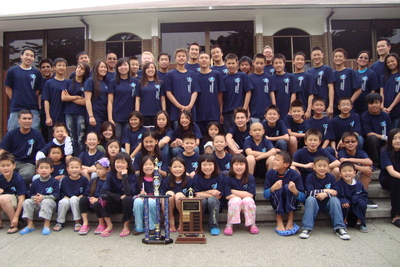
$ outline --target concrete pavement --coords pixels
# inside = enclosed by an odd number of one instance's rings
[[[9,225],[5,221],[5,228],[0,231],[0,266],[141,266],[293,266],[400,266],[400,229],[392,225],[389,220],[370,220],[367,224],[370,233],[362,233],[354,228],[347,229],[352,239],[345,242],[333,233],[328,221],[317,221],[316,226],[309,239],[305,240],[300,239],[298,235],[286,237],[279,236],[273,231],[274,223],[268,223],[258,224],[261,232],[257,235],[250,235],[243,225],[234,227],[234,235],[230,237],[222,235],[224,225],[220,225],[221,235],[216,237],[208,235],[208,226],[204,226],[208,244],[202,245],[172,244],[168,245],[145,245],[140,241],[144,236],[130,236],[122,238],[118,236],[123,224],[115,224],[115,231],[110,237],[104,238],[93,234],[94,225],[87,236],[80,236],[73,231],[73,226],[70,222],[61,232],[53,232],[48,236],[41,236],[42,222],[36,222],[37,230],[29,234],[23,236],[18,233],[13,235],[7,235],[6,230]],[[173,232],[171,237],[175,240],[178,234]]]

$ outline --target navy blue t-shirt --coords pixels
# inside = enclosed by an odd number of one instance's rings
[[[190,131],[188,130],[180,131],[179,128],[175,128],[177,129],[173,130],[171,139],[172,141],[178,138],[182,139],[182,138],[185,134],[186,133]],[[196,137],[196,139],[201,139],[203,137],[200,130],[199,126],[195,123],[193,125],[193,130],[190,132],[193,133]]]
[[[361,71],[360,70],[356,71],[356,75],[358,82],[361,86],[361,93],[359,97],[357,99],[354,104],[355,108],[355,111],[360,114],[365,111],[367,110],[367,106],[365,102],[366,96],[373,91],[378,92],[380,87],[379,80],[376,74],[372,69],[366,68],[365,70]]]
[[[94,87],[93,78],[89,78],[85,83],[84,85],[85,91],[92,92],[92,96],[91,100],[92,106],[92,110],[95,117],[98,118],[102,119],[102,121],[107,121],[107,114],[108,92],[108,87],[105,81],[99,80],[100,84],[100,90],[99,95],[95,98],[94,91]]]
[[[72,101],[67,101],[69,102],[65,102],[65,107],[64,112],[65,114],[86,116],[85,115],[86,113],[86,109],[85,105],[80,105],[76,104]],[[71,96],[79,96],[84,97],[84,89],[83,84],[80,83],[75,81],[73,84],[72,80],[67,80],[66,83],[66,88],[68,92]]]
[[[59,181],[58,181],[52,176],[48,181],[44,182],[43,183],[40,179],[36,179],[33,181],[29,190],[29,197],[33,197],[37,194],[46,195],[53,195],[54,199],[59,199],[59,195],[60,187]]]
[[[302,164],[307,164],[311,162],[314,162],[314,158],[317,156],[324,156],[328,158],[329,159],[329,163],[331,163],[337,160],[336,158],[332,156],[329,152],[322,148],[318,148],[316,152],[309,152],[307,148],[303,148],[296,151],[293,156],[293,161]],[[314,170],[307,168],[308,169],[298,167],[298,169],[300,172],[303,179],[303,180]]]
[[[53,172],[51,174],[52,177],[60,176],[65,175],[67,175],[66,163],[62,161],[58,165],[54,164],[53,168]]]
[[[268,107],[271,103],[272,105],[270,93],[275,91],[275,86],[273,76],[268,73],[264,73],[259,75],[254,73],[249,75],[249,79],[252,84],[254,88],[252,91],[250,102],[250,109],[251,117],[259,118],[263,118],[265,111],[266,107]]]
[[[296,93],[299,91],[299,87],[296,81],[296,78],[290,73],[284,73],[283,75],[279,75],[275,73],[273,76],[276,90],[275,89],[276,101],[277,105],[279,108],[280,114],[284,115],[288,114],[290,106],[291,95]]]
[[[320,119],[316,119],[313,117],[310,118],[306,120],[311,130],[311,128],[319,130],[322,134],[322,140],[321,144],[326,140],[328,139],[331,140],[332,132],[331,126],[330,128],[329,126],[330,120],[328,116],[324,116]]]
[[[13,194],[19,196],[28,194],[28,192],[24,178],[19,174],[16,172],[14,172],[12,177],[10,181],[7,181],[4,176],[0,173],[0,188],[4,190],[2,194]]]
[[[161,184],[160,191],[162,194],[166,194],[167,191],[171,191],[175,194],[180,192],[187,196],[189,192],[188,190],[193,187],[193,181],[190,177],[186,177],[187,182],[185,186],[183,188],[182,182],[179,182],[179,183],[175,181],[173,182],[174,186],[172,188],[169,183],[171,178],[170,176],[169,176],[164,179],[163,179]]]
[[[346,150],[347,149],[343,149],[338,152],[338,156],[339,160],[342,158],[351,158],[364,159],[369,158],[369,157],[366,152],[357,148],[356,149],[356,154],[354,155],[349,155]]]
[[[356,199],[360,198],[364,200],[365,201],[367,201],[368,194],[361,182],[356,180],[356,183],[353,185],[347,183],[342,179],[341,179],[337,181],[338,193],[338,197],[341,202],[341,204],[348,203],[352,204],[353,203],[357,201]]]
[[[115,79],[116,72],[115,71],[113,72],[109,72],[109,70],[104,78],[105,83],[108,84],[109,84],[111,80]]]
[[[131,78],[127,79],[120,79],[119,83],[114,79],[109,82],[107,92],[114,95],[112,115],[114,121],[120,123],[127,123],[129,119],[129,113],[135,110],[135,102],[134,95],[137,90],[137,83],[138,83],[137,79]]]
[[[164,158],[165,155],[161,155],[162,158],[158,158],[158,168],[162,170],[163,171],[168,172],[168,165],[169,163],[167,158]],[[142,152],[140,150],[136,155],[133,164],[135,171],[139,171],[140,163],[143,157],[142,156]]]
[[[351,113],[349,117],[344,119],[339,116],[339,115],[333,118],[330,122],[330,128],[331,128],[334,135],[334,140],[338,142],[342,137],[343,133],[347,131],[352,131],[361,135],[362,135],[361,121],[358,113]]]
[[[288,134],[287,128],[283,120],[279,119],[278,119],[275,125],[275,127],[271,127],[268,125],[268,121],[266,121],[262,122],[265,132],[265,135],[269,137],[276,137]],[[275,141],[272,143],[274,144],[277,142]]]
[[[325,177],[321,179],[317,177],[317,176],[316,172],[312,172],[306,177],[305,184],[305,189],[307,193],[307,195],[310,195],[314,190],[329,189],[333,189],[337,191],[336,181],[335,177],[331,174],[327,173]]]
[[[199,154],[195,152],[194,155],[190,156],[187,156],[182,153],[181,153],[177,156],[180,157],[185,161],[186,171],[188,173],[194,172],[197,170],[198,166],[198,160],[200,156]]]
[[[265,65],[264,68],[264,72],[267,73],[271,74],[272,76],[275,72],[275,70],[272,65],[272,64],[270,65]]]
[[[217,161],[218,169],[219,167],[220,172],[228,171],[230,170],[230,166],[231,162],[233,156],[229,153],[226,152],[225,155],[224,159],[223,157],[222,159],[216,156],[216,155],[214,151],[214,155]]]
[[[80,153],[79,158],[81,159],[83,167],[84,166],[89,166],[89,167],[94,165],[96,161],[104,157],[105,156],[104,153],[98,150],[97,150],[95,154],[91,155],[90,155],[88,151],[84,151]]]
[[[400,91],[400,71],[397,71],[399,72],[390,75],[386,81],[383,78],[381,87],[384,89],[384,107],[387,108],[394,102],[394,100],[399,93]],[[395,105],[395,106],[390,112],[389,116],[393,119],[391,120],[396,119],[400,117],[400,103],[399,103]]]
[[[162,111],[161,98],[163,96],[165,96],[165,88],[160,81],[157,85],[154,81],[149,81],[147,85],[141,88],[140,82],[137,90],[135,90],[135,96],[140,97],[140,111],[143,116],[155,116],[161,109]]]
[[[361,87],[356,76],[356,72],[352,69],[350,68],[346,68],[340,71],[334,71],[335,80],[334,87],[335,94],[334,95],[334,108],[337,108],[339,99],[343,97],[352,97],[353,94],[355,90],[360,88]]]
[[[201,91],[198,96],[196,101],[197,121],[219,121],[220,117],[220,107],[219,103],[218,98],[219,93],[225,92],[225,85],[220,72],[216,71],[211,71],[210,73],[204,74],[200,72],[196,73],[196,77],[198,81]]]
[[[249,148],[253,150],[254,151],[263,152],[263,153],[267,152],[273,148],[274,148],[274,146],[271,141],[263,137],[260,143],[257,145],[254,140],[251,136],[248,136],[245,140],[243,147],[243,150],[245,150]]]
[[[289,129],[293,132],[299,133],[303,134],[310,128],[308,122],[305,120],[304,119],[302,123],[296,123],[293,119],[291,115],[287,115],[284,117],[284,121],[286,125],[287,129]]]
[[[43,83],[43,79],[41,74],[39,70],[32,67],[28,69],[23,69],[19,66],[16,66],[9,69],[7,73],[6,78],[4,85],[12,89],[12,97],[10,103],[10,112],[17,112],[23,109],[35,110],[39,109],[37,96],[36,91],[41,91],[41,87]]]
[[[158,69],[157,73],[159,81],[163,81],[164,83],[165,79],[167,72],[166,73],[162,72],[161,73]]]
[[[191,64],[187,62],[186,61],[185,66],[186,69],[196,73],[200,71],[200,67],[199,63]]]
[[[166,92],[170,91],[177,101],[182,105],[186,106],[190,103],[191,99],[192,93],[196,92],[200,92],[200,88],[199,88],[195,73],[189,70],[183,73],[175,69],[173,69],[167,73],[164,84]],[[171,121],[177,121],[179,117],[180,111],[175,105],[171,104],[170,117]],[[195,121],[196,119],[195,105],[191,112]]]
[[[276,170],[272,169],[267,171],[266,176],[265,174],[264,191],[264,197],[269,194],[270,194],[270,189],[278,180],[282,180],[282,186],[287,185],[288,185],[290,181],[294,182],[297,190],[304,193],[304,186],[301,178],[299,174],[294,170],[289,168],[281,178],[280,176]],[[265,191],[267,191],[267,194],[266,193]]]
[[[214,65],[210,67],[212,70],[219,71],[221,73],[222,77],[223,77],[228,74],[228,70],[226,66],[227,65],[217,66]]]
[[[370,66],[370,69],[374,71],[377,75],[379,84],[381,84],[381,79],[384,71],[385,63],[386,62],[382,62],[379,60],[377,61]]]
[[[390,177],[390,175],[387,169],[388,165],[393,167],[395,171],[400,172],[400,151],[394,151],[394,155],[392,157],[389,153],[386,148],[387,147],[382,147],[380,157],[381,171],[379,175],[379,181],[382,183],[386,178]]]
[[[228,196],[232,194],[231,189],[236,190],[248,192],[248,193],[253,194],[253,198],[256,194],[256,185],[254,176],[250,174],[248,178],[248,182],[246,184],[242,184],[242,179],[237,179],[236,177],[232,177],[228,176],[225,178],[224,191],[224,196]]]
[[[223,95],[223,113],[232,112],[235,108],[239,107],[243,107],[246,93],[253,90],[253,86],[249,80],[248,75],[242,72],[237,72],[237,73],[224,76],[225,90],[226,90]]]
[[[129,128],[124,129],[122,136],[122,144],[130,143],[130,149],[129,153],[130,155],[141,142],[142,134],[148,131],[148,129],[144,127],[140,127],[138,130],[134,131],[133,131]]]
[[[239,147],[239,149],[243,149],[245,140],[249,135],[249,127],[246,127],[246,129],[244,132],[240,131],[236,125],[233,125],[228,131],[228,133],[232,134],[232,137]]]
[[[222,174],[216,175],[218,176],[211,177],[207,179],[201,175],[200,174],[196,174],[193,178],[193,188],[196,193],[215,189],[221,192],[222,196],[224,192],[224,180],[225,180]]]
[[[120,196],[125,195],[123,186],[122,181],[124,179],[119,179],[116,172],[112,171],[110,171],[107,175],[106,180],[103,185],[101,192],[104,193],[109,194],[109,193]],[[137,188],[137,178],[135,174],[128,174],[127,177],[129,183],[129,187],[132,192],[133,196],[139,193],[140,192]]]
[[[390,116],[385,112],[381,111],[378,115],[374,115],[372,114],[368,111],[367,111],[362,114],[361,119],[361,123],[363,131],[365,135],[369,133],[375,133],[381,135],[388,135],[389,132],[392,128],[392,122]]]
[[[65,102],[62,102],[61,95],[63,90],[67,89],[67,85],[66,80],[60,81],[54,78],[53,78],[45,82],[43,89],[41,97],[42,101],[48,101],[50,105],[50,116],[53,121],[53,123],[58,122],[65,122],[64,110],[65,108]]]
[[[309,69],[307,72],[311,74],[313,77],[317,89],[318,95],[325,99],[325,103],[328,104],[329,102],[329,93],[328,84],[336,82],[335,81],[335,76],[333,75],[333,71],[330,66],[325,65],[323,65],[317,68],[314,67]]]
[[[293,75],[298,83],[299,87],[299,91],[297,94],[297,98],[302,101],[304,110],[307,110],[308,106],[308,99],[310,95],[317,95],[318,93],[313,77],[310,73],[304,72],[300,73],[293,73]]]
[[[91,179],[89,185],[89,197],[93,197],[98,198],[101,194],[103,186],[105,182],[105,180],[103,180],[98,177],[97,178]],[[95,182],[96,182],[95,189],[94,193],[92,195],[91,192],[90,193],[92,187]]]
[[[89,182],[87,177],[82,176],[78,179],[76,180],[72,180],[69,176],[65,176],[62,180],[60,184],[60,199],[62,199],[66,196],[70,198],[73,196],[78,196],[82,195],[84,196],[88,196],[89,192]]]
[[[35,159],[36,153],[46,145],[46,144],[41,133],[34,129],[30,129],[30,132],[26,134],[21,133],[20,128],[16,128],[8,132],[0,143],[0,149],[4,149],[14,155],[16,161],[18,162],[35,164]]]

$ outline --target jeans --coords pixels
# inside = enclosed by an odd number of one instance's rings
[[[142,198],[136,198],[134,201],[133,209],[133,213],[135,218],[135,230],[139,232],[143,232],[145,231],[144,226],[144,202]],[[154,231],[155,227],[156,209],[156,200],[152,198],[148,198],[149,204],[149,229]]]
[[[278,149],[285,151],[287,151],[287,142],[284,140],[281,139],[277,141],[276,140],[275,147]]]
[[[122,139],[122,135],[125,129],[129,127],[128,125],[130,124],[126,123],[115,122],[116,129],[116,133],[115,133],[118,140],[121,140]]]
[[[343,217],[340,200],[337,197],[327,198],[322,201],[317,200],[315,197],[309,196],[305,202],[305,210],[302,221],[303,227],[301,228],[308,230],[313,230],[315,220],[320,210],[321,211],[329,214],[331,218],[334,230],[342,228],[346,228],[343,221]]]
[[[20,126],[18,122],[18,112],[12,112],[10,114],[7,127],[8,131],[10,131],[16,128],[19,128]],[[30,110],[33,116],[32,124],[32,128],[38,131],[40,131],[40,116],[39,111],[35,110]]]
[[[169,144],[165,144],[167,145],[163,146],[160,150],[163,163],[164,161],[168,164],[167,165],[170,163],[171,157]]]
[[[204,198],[202,200],[203,213],[208,210],[209,214],[209,218],[208,225],[211,227],[218,227],[218,222],[220,207],[220,200],[213,196],[212,197]]]
[[[84,138],[86,127],[85,116],[81,115],[66,114],[66,125],[70,136],[72,140],[72,142],[74,149],[74,156],[78,156],[81,152],[85,151],[85,146],[83,138]]]

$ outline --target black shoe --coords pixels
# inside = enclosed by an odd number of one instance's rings
[[[302,205],[301,202],[297,202],[296,206],[296,210],[301,210],[302,209]]]
[[[368,199],[368,201],[367,208],[374,209],[378,208],[378,205],[374,202],[372,200]]]

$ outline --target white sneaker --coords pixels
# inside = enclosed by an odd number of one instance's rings
[[[344,228],[340,228],[335,231],[336,235],[337,235],[341,238],[339,239],[346,240],[350,240],[350,237]]]
[[[308,230],[306,229],[302,231],[299,235],[300,238],[305,239],[309,238],[311,231],[312,230]]]

